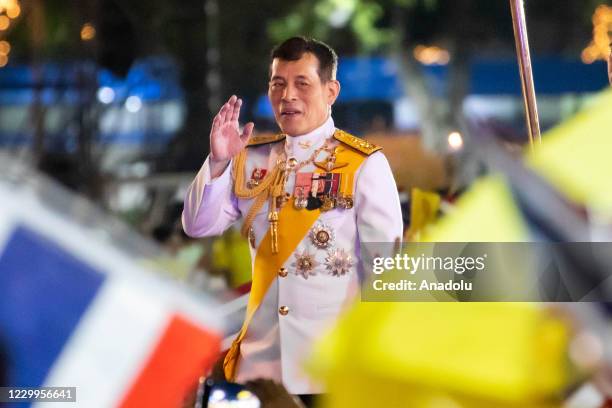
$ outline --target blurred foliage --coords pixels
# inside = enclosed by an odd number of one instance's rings
[[[379,2],[352,0],[319,0],[314,2],[310,1],[303,1],[297,4],[294,9],[281,18],[271,21],[268,27],[269,36],[277,43],[293,35],[306,35],[320,39],[327,40],[339,31],[347,31],[356,38],[358,52],[369,52],[389,43],[391,39],[392,32],[389,27],[380,27],[376,24],[384,15],[384,6]]]
[[[41,57],[57,59],[76,57],[75,49],[79,46],[80,15],[79,10],[73,7],[66,7],[67,3],[60,0],[47,0],[43,2],[39,1],[23,2],[23,12],[19,19],[5,35],[13,45],[12,50],[12,58],[17,58],[21,60],[28,59],[33,54],[31,18],[33,9],[39,7],[43,8],[43,17],[42,26],[36,28],[44,31],[42,38],[44,38],[43,48],[37,51]]]
[[[327,41],[337,48],[363,53],[387,52],[397,32],[392,24],[400,12],[406,15],[404,23],[409,38],[415,41],[435,41],[454,36],[458,29],[469,34],[468,38],[477,46],[493,39],[502,40],[511,51],[513,44],[509,1],[470,0],[329,0],[303,0],[295,3],[292,9],[285,15],[269,22],[267,30],[270,38],[277,42],[294,35],[307,35]],[[590,21],[594,8],[600,4],[610,4],[612,0],[589,0],[567,3],[561,8],[556,0],[526,1],[526,8],[530,32],[535,39],[534,44],[536,49],[542,48],[544,52],[572,52],[579,49],[590,26]],[[538,33],[554,30],[558,35],[542,35],[540,40]]]
[[[400,10],[407,14],[406,24],[409,37],[421,42],[447,36],[458,23],[474,33],[473,37],[485,40],[491,36],[500,36],[511,47],[511,31],[508,1],[468,0],[300,0],[291,3],[275,0],[241,1],[219,2],[219,25],[223,72],[236,88],[255,91],[252,79],[267,71],[266,56],[271,46],[293,35],[307,35],[326,40],[341,51],[364,53],[385,52],[393,39],[393,21]],[[179,3],[159,0],[88,0],[67,2],[60,0],[24,1],[24,16],[9,33],[3,33],[15,44],[14,53],[21,60],[30,55],[28,17],[34,7],[44,7],[44,21],[45,41],[41,56],[51,59],[94,56],[99,49],[104,38],[98,37],[93,43],[82,42],[79,37],[80,28],[85,22],[96,21],[98,33],[104,32],[104,25],[123,18],[132,28],[137,45],[133,51],[136,57],[162,52],[180,55],[187,45],[182,32],[186,31],[199,42],[201,53],[206,49],[204,0],[184,0]],[[599,4],[611,4],[612,0],[587,0],[565,4],[562,8],[555,0],[526,1],[530,31],[537,35],[538,29],[533,25],[553,25],[558,35],[553,50],[576,46],[570,35],[575,37],[576,31],[590,33],[590,21],[594,8]],[[117,48],[125,46],[126,35],[120,29],[116,36],[109,36],[110,46]],[[534,45],[537,49],[538,36],[534,35]],[[245,76],[246,70],[254,75]],[[463,4],[463,11],[456,4]]]

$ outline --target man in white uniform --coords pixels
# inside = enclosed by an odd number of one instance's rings
[[[402,238],[402,220],[397,188],[387,160],[378,147],[335,128],[330,110],[340,91],[340,84],[336,79],[337,55],[328,45],[315,40],[293,37],[272,51],[268,95],[282,135],[251,137],[253,123],[247,123],[241,133],[238,122],[241,100],[233,95],[214,118],[210,138],[211,152],[190,187],[185,199],[182,219],[185,232],[194,237],[218,235],[239,219],[243,219],[243,232],[250,242],[253,267],[253,281],[245,324],[225,359],[224,370],[227,379],[243,382],[256,378],[268,378],[281,382],[292,394],[316,394],[324,390],[303,371],[302,363],[315,339],[336,319],[343,307],[359,294],[360,258],[360,242],[394,243]]]

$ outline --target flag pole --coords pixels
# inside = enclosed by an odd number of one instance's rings
[[[526,119],[530,145],[533,149],[534,142],[541,143],[541,138],[536,97],[535,93],[531,61],[523,0],[510,0],[516,48],[520,74]]]

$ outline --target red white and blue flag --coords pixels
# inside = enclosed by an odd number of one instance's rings
[[[223,319],[214,302],[174,282],[151,273],[143,266],[144,260],[135,257],[99,230],[76,222],[73,217],[51,209],[37,192],[28,186],[0,182],[0,333],[1,385],[15,387],[38,387],[47,386],[76,387],[76,403],[53,403],[53,407],[177,407],[193,383],[217,358],[223,333]],[[21,403],[8,406],[24,407],[29,405]]]

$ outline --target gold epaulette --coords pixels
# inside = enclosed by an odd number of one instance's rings
[[[246,147],[249,147],[262,145],[277,142],[285,139],[287,135],[283,134],[266,134],[262,135],[252,136],[249,140]]]
[[[344,131],[340,130],[336,130],[334,134],[334,138],[339,141],[351,147],[356,150],[369,156],[370,155],[377,151],[382,150],[382,147],[371,143],[361,138],[352,135]]]

